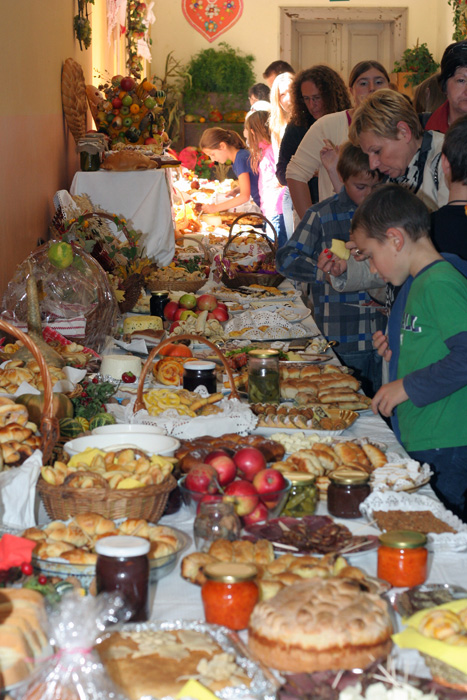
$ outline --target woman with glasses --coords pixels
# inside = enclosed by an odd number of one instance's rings
[[[319,202],[336,193],[331,178],[321,160],[321,151],[329,146],[337,147],[347,140],[349,127],[352,120],[353,111],[349,105],[332,114],[325,112],[317,122],[310,127],[289,163],[286,172],[286,179],[297,215],[302,218],[312,202],[307,182],[318,171]],[[375,91],[389,86],[389,77],[386,70],[379,62],[370,60],[358,63],[352,70],[349,79],[349,86],[355,107],[359,106],[364,99]],[[310,94],[310,100],[314,95]],[[337,161],[337,153],[334,160]]]
[[[347,89],[342,79],[333,69],[323,65],[316,65],[297,74],[290,87],[290,119],[287,125],[280,145],[279,156],[277,162],[276,176],[282,185],[287,185],[286,170],[290,160],[297,150],[301,142],[311,125],[324,115],[350,108],[350,100]],[[288,239],[293,234],[294,226],[292,203],[287,189],[283,202],[285,223]],[[318,201],[317,180],[312,172],[305,185],[309,190],[310,201]]]

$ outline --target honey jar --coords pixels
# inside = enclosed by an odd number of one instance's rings
[[[327,491],[328,511],[331,515],[341,518],[357,518],[361,517],[359,506],[370,495],[369,475],[355,472],[354,474],[342,475],[337,474],[330,476],[330,483]]]
[[[247,627],[251,614],[259,596],[258,588],[255,579],[258,571],[253,564],[224,562],[215,562],[204,567],[204,574],[206,579],[201,592],[206,621],[210,623],[222,625],[234,630],[241,630]]]
[[[427,565],[428,555],[426,545],[427,540],[426,535],[414,531],[402,530],[395,530],[384,533],[379,536],[379,541],[377,573],[378,577],[397,587],[411,587],[424,583],[427,577]]]

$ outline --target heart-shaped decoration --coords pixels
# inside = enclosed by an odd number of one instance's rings
[[[233,26],[239,19],[243,11],[243,0],[182,0],[182,10],[185,17],[190,24],[210,42],[214,41],[222,34]]]

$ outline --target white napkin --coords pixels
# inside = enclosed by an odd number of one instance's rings
[[[113,343],[119,347],[133,353],[144,354],[148,354],[148,348],[146,342],[143,340],[133,340],[129,343],[115,339]]]
[[[68,366],[63,367],[63,371],[66,376],[66,379],[58,381],[53,387],[53,392],[60,392],[64,393],[71,392],[76,386],[86,375],[86,369],[80,369]],[[22,382],[18,387],[14,395],[10,396],[20,396],[27,393],[36,394],[42,393],[36,388],[26,382]],[[0,364],[0,368],[4,368],[9,361]]]
[[[34,512],[36,489],[36,485],[42,464],[42,454],[41,450],[37,450],[20,466],[0,473],[0,521],[6,528],[14,528],[23,530],[36,524]]]

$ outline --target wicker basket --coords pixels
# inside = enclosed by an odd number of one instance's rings
[[[451,666],[440,660],[425,654],[422,654],[424,660],[430,671],[435,682],[443,686],[462,691],[467,691],[467,674]]]
[[[224,265],[221,280],[225,286],[231,289],[258,284],[264,286],[277,287],[285,278],[282,274],[274,273],[237,272],[234,277],[229,276]],[[274,233],[274,241],[272,242],[265,232],[256,232],[256,234],[262,236],[266,241],[270,249],[270,253],[265,257],[265,262],[271,262],[275,261],[278,244],[277,233],[273,225],[267,218],[260,214],[254,214],[268,224]],[[232,243],[238,236],[243,235],[242,232],[233,235],[233,229],[240,221],[243,218],[252,216],[246,213],[238,216],[232,223],[230,227],[228,240],[224,247],[223,254],[223,258],[227,258],[229,248]]]
[[[89,512],[97,513],[109,519],[128,518],[141,518],[153,523],[157,523],[163,513],[169,494],[177,485],[176,481],[171,474],[160,485],[150,485],[134,489],[110,489],[106,480],[95,473],[83,472],[76,472],[66,478],[64,485],[58,486],[51,485],[41,478],[38,483],[38,492],[42,500],[47,513],[52,520],[66,520],[78,514]],[[72,480],[78,475],[91,474],[94,479],[98,478],[102,480],[102,487],[83,489],[72,487]]]
[[[155,358],[161,349],[173,342],[175,336],[169,336],[151,350],[146,361],[143,365],[139,379],[136,398],[133,411],[136,412],[146,408],[143,399],[144,382],[147,374],[151,369]],[[232,371],[226,359],[217,346],[202,336],[191,334],[183,334],[176,336],[176,341],[182,341],[187,340],[204,343],[219,357],[222,362],[230,384],[231,390],[230,398],[240,399],[236,386]]]
[[[161,281],[148,278],[146,285],[149,291],[183,291],[189,293],[196,293],[199,289],[205,285],[207,281],[207,277],[196,280],[166,280],[162,279]],[[193,241],[196,242],[204,258],[206,267],[211,265],[207,249],[205,247],[200,241]]]
[[[137,273],[133,273],[126,278],[123,282],[122,289],[125,293],[124,301],[118,302],[119,309],[121,313],[126,313],[132,310],[138,300],[144,285],[144,275]],[[112,273],[115,267],[115,262],[110,256],[106,250],[103,240],[98,240],[90,254],[96,259],[106,272]],[[96,211],[81,215],[80,219],[87,220],[94,218],[103,218],[115,223],[116,216],[104,212]],[[123,224],[121,229],[128,241],[131,242],[128,233],[127,227]]]
[[[21,341],[26,348],[30,351],[38,363],[44,387],[44,397],[43,412],[40,423],[41,441],[41,446],[44,464],[48,460],[59,437],[59,422],[53,412],[53,389],[50,374],[45,360],[38,347],[29,336],[24,333],[11,324],[0,319],[0,330],[1,330]]]

